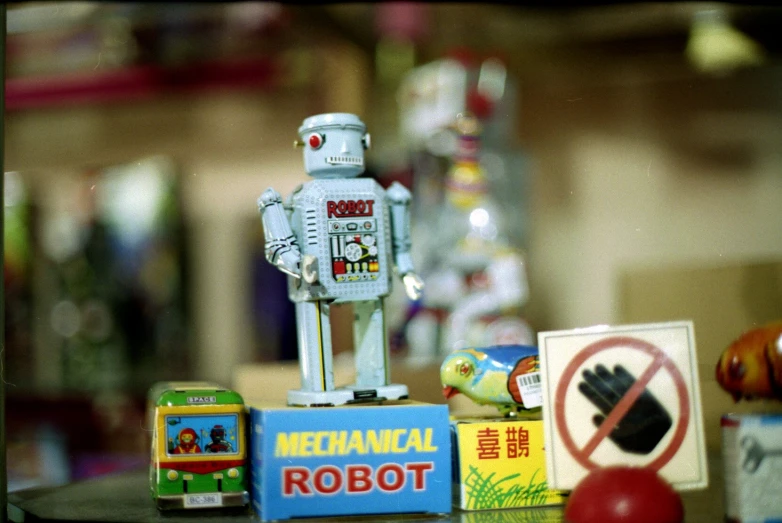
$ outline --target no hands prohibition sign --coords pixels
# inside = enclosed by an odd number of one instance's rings
[[[654,376],[663,369],[669,373],[674,382],[679,402],[679,416],[673,436],[664,451],[645,467],[658,471],[674,457],[684,441],[690,419],[689,395],[684,378],[679,370],[666,353],[654,345],[642,340],[626,336],[613,336],[594,342],[583,349],[573,358],[565,369],[559,381],[555,396],[555,404],[562,407],[555,410],[555,420],[559,437],[568,451],[578,463],[588,470],[593,470],[601,465],[591,460],[592,453],[616,427],[645,389]],[[618,402],[600,425],[595,433],[583,448],[579,448],[574,441],[566,422],[565,397],[568,387],[577,372],[589,358],[601,352],[613,348],[632,348],[652,356],[652,362]]]

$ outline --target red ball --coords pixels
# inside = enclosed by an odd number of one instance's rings
[[[673,488],[653,470],[645,468],[625,466],[614,466],[594,470],[579,483],[570,495],[564,513],[565,523],[683,523],[684,510],[681,498]]]

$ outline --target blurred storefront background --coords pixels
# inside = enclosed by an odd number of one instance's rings
[[[469,318],[468,340],[534,340],[535,331],[612,323],[695,318],[702,375],[707,379],[722,347],[749,325],[782,317],[782,205],[782,102],[779,27],[782,8],[734,3],[588,3],[442,4],[389,2],[361,4],[24,2],[8,5],[5,160],[5,351],[10,485],[53,484],[143,464],[147,447],[143,413],[145,390],[159,379],[199,379],[234,384],[238,368],[296,359],[295,326],[283,276],[265,262],[256,198],[269,185],[286,195],[306,179],[299,152],[290,147],[302,118],[325,111],[360,114],[372,135],[367,174],[386,184],[398,179],[414,191],[414,255],[431,285],[427,300],[412,304],[396,293],[389,302],[394,357],[411,368],[435,366],[449,348],[449,317]],[[469,111],[481,121],[479,168],[459,169],[457,115]],[[350,359],[350,310],[336,307],[335,351]],[[480,240],[447,223],[466,216]],[[718,299],[708,291],[728,281]]]

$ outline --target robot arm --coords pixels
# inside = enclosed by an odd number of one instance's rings
[[[257,202],[264,229],[265,241],[265,254],[267,261],[275,265],[282,271],[296,278],[301,278],[300,264],[301,256],[297,241],[289,222],[283,205],[281,195],[272,188],[268,188],[259,198]]]
[[[387,191],[387,196],[390,202],[390,211],[392,239],[392,248],[394,256],[394,261],[398,272],[402,277],[406,292],[409,298],[415,300],[420,298],[424,285],[419,276],[415,273],[410,252],[411,243],[410,218],[409,208],[411,197],[410,192],[398,182],[393,182]]]

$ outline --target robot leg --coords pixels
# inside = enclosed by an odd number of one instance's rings
[[[359,387],[371,388],[388,384],[390,380],[388,365],[388,345],[386,329],[384,322],[383,307],[381,300],[354,302],[354,335],[356,370],[357,371],[356,384]]]
[[[408,398],[408,391],[406,385],[390,384],[389,350],[382,299],[354,302],[354,333],[356,372],[356,384],[351,387],[363,391],[375,391],[376,397],[392,400]]]
[[[327,301],[306,301],[295,303],[300,372],[301,380],[301,390],[288,390],[288,405],[307,405],[326,404],[330,403],[324,394],[334,389],[330,320],[330,307]]]

